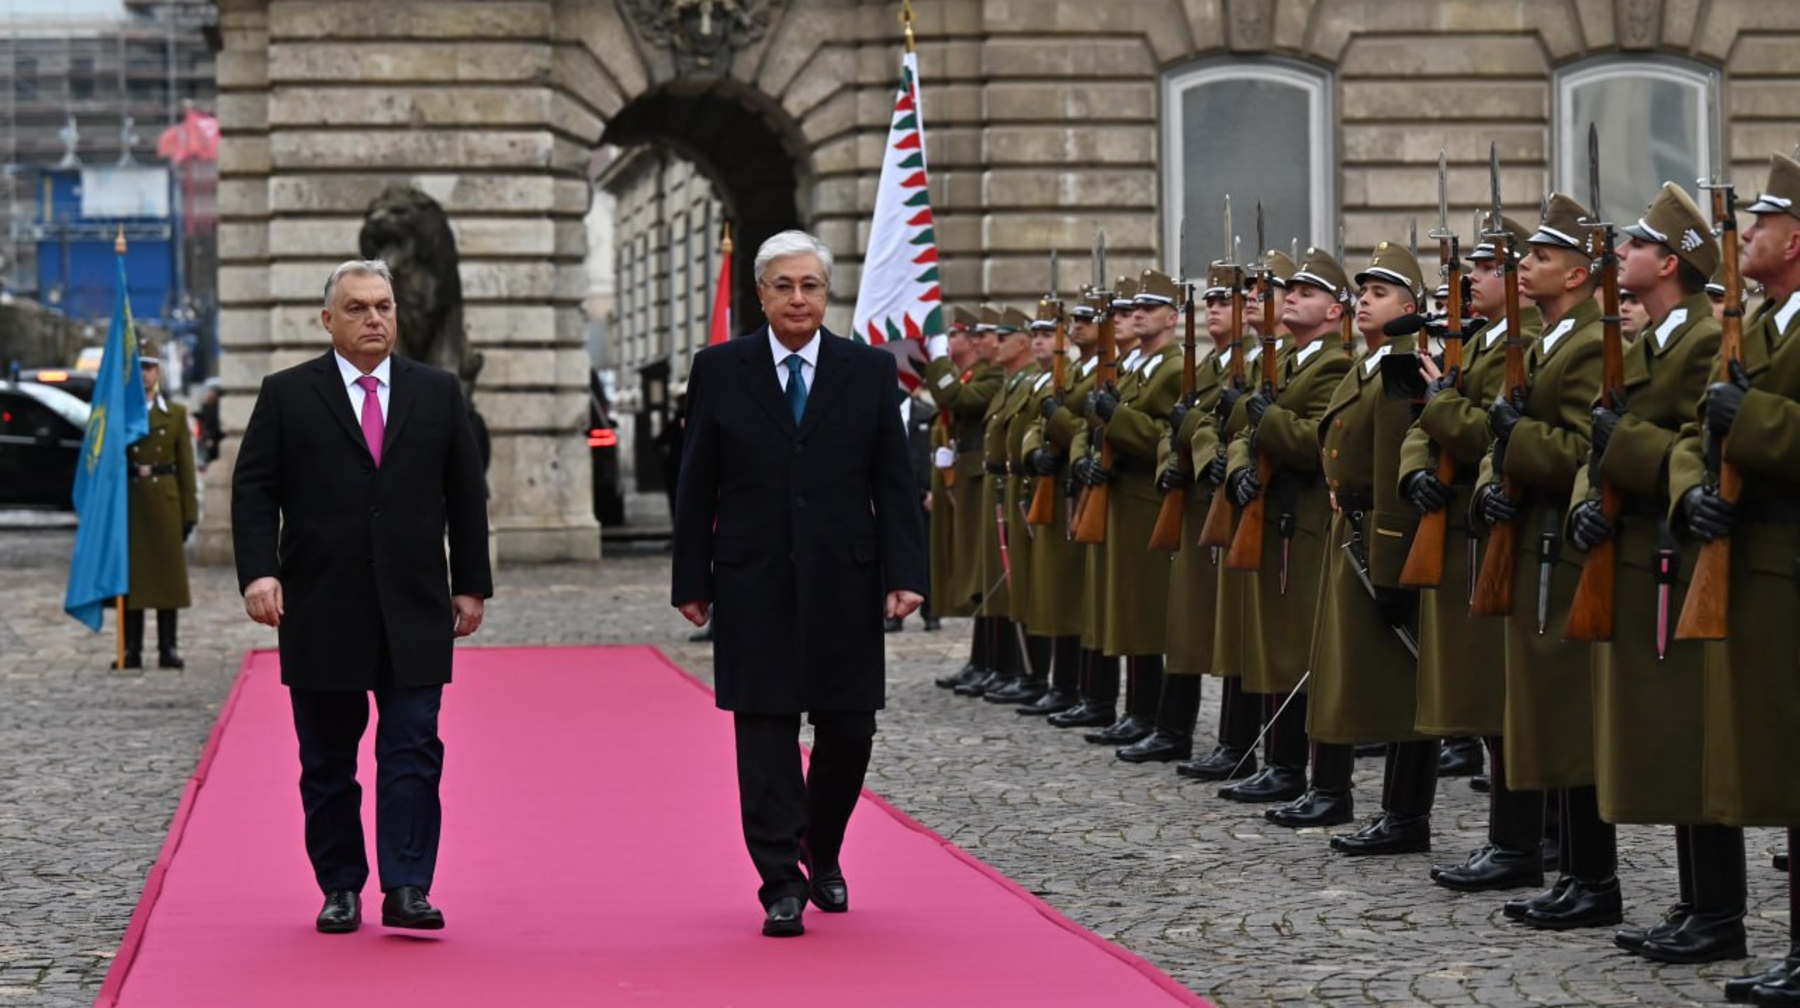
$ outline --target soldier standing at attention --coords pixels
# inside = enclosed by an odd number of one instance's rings
[[[1793,616],[1800,607],[1800,312],[1800,162],[1774,154],[1767,189],[1748,209],[1753,221],[1743,234],[1741,273],[1764,284],[1765,300],[1744,326],[1742,366],[1708,388],[1698,422],[1687,427],[1670,461],[1671,516],[1688,534],[1704,542],[1730,541],[1728,637],[1705,645],[1703,684],[1705,730],[1704,793],[1708,818],[1732,826],[1786,826],[1788,839],[1789,945],[1785,959],[1762,972],[1726,982],[1727,999],[1764,1006],[1800,1006],[1800,875],[1795,875],[1800,843],[1800,780],[1792,766],[1793,730],[1800,721],[1800,626]],[[1734,504],[1719,493],[1706,459],[1708,441],[1744,481]]]
[[[1544,825],[1544,798],[1541,792],[1511,790],[1505,776],[1502,736],[1505,702],[1505,638],[1503,621],[1471,617],[1468,608],[1478,562],[1469,555],[1481,542],[1466,520],[1480,461],[1492,445],[1485,408],[1500,395],[1504,378],[1504,296],[1506,240],[1487,236],[1469,256],[1469,304],[1472,315],[1488,320],[1479,330],[1465,333],[1460,390],[1455,376],[1442,373],[1427,355],[1420,364],[1427,381],[1426,404],[1402,449],[1400,488],[1419,512],[1447,511],[1441,586],[1421,591],[1417,729],[1429,735],[1479,737],[1485,743],[1490,767],[1488,842],[1459,864],[1434,865],[1430,875],[1437,884],[1464,892],[1543,885],[1541,844]],[[1534,304],[1521,307],[1521,330],[1533,341],[1542,328],[1542,318]],[[1502,218],[1502,228],[1512,235],[1516,256],[1527,248],[1530,231],[1510,218]],[[1457,465],[1449,485],[1437,480],[1435,452],[1450,452]]]
[[[1511,788],[1560,792],[1559,880],[1547,892],[1506,902],[1506,916],[1545,929],[1609,926],[1622,921],[1614,828],[1600,819],[1594,785],[1593,716],[1589,648],[1564,643],[1561,637],[1580,572],[1577,555],[1560,549],[1563,522],[1577,471],[1589,455],[1590,414],[1601,385],[1601,319],[1586,240],[1588,211],[1566,194],[1555,193],[1519,267],[1519,291],[1538,305],[1547,327],[1527,354],[1528,394],[1516,399],[1503,392],[1488,412],[1495,445],[1485,460],[1474,506],[1489,525],[1515,522],[1511,612],[1506,616],[1505,774]],[[1509,496],[1499,476],[1521,488],[1519,499]]]
[[[991,363],[993,338],[978,331],[978,317],[964,308],[954,308],[948,334],[932,337],[927,344],[928,364],[923,384],[935,402],[947,437],[934,453],[942,492],[932,507],[932,549],[933,607],[937,616],[975,616],[969,661],[958,670],[936,679],[936,685],[947,689],[988,676],[997,657],[989,621],[974,610],[989,586],[980,582],[979,547],[981,532],[979,502],[982,467],[982,419],[991,400],[998,394],[1003,377]]]
[[[1255,776],[1220,788],[1220,796],[1243,802],[1266,803],[1292,800],[1305,792],[1308,749],[1305,682],[1325,554],[1330,505],[1320,469],[1319,421],[1334,391],[1352,364],[1339,336],[1349,282],[1340,264],[1329,254],[1314,247],[1289,282],[1281,316],[1294,341],[1274,396],[1261,389],[1243,399],[1249,426],[1231,442],[1226,488],[1240,509],[1267,494],[1261,553],[1247,583],[1246,640],[1259,642],[1260,656],[1245,669],[1245,690],[1264,696],[1269,742],[1268,761]],[[1266,463],[1271,477],[1265,487],[1257,470]]]
[[[129,483],[128,514],[131,584],[126,601],[124,668],[141,668],[146,609],[157,610],[158,666],[178,670],[185,666],[178,649],[178,611],[192,605],[184,543],[198,520],[194,448],[185,408],[166,400],[160,387],[161,367],[152,347],[145,347],[139,356],[149,423],[147,434],[128,448]]]

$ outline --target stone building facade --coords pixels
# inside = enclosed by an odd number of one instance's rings
[[[1775,0],[1065,0],[914,0],[932,191],[946,298],[1025,301],[1043,291],[1048,250],[1060,250],[1063,291],[1088,279],[1095,230],[1105,228],[1112,271],[1196,262],[1220,254],[1219,196],[1234,191],[1236,232],[1253,248],[1253,204],[1265,203],[1270,244],[1344,242],[1350,254],[1434,225],[1438,150],[1450,160],[1451,223],[1463,231],[1487,197],[1488,143],[1497,143],[1505,202],[1529,217],[1549,184],[1586,196],[1585,161],[1571,146],[1591,118],[1602,123],[1610,215],[1633,212],[1664,175],[1702,174],[1718,151],[1726,174],[1747,193],[1763,181],[1768,153],[1800,141],[1800,4]],[[494,431],[493,517],[501,560],[594,555],[580,427],[584,401],[582,218],[592,199],[585,168],[596,145],[656,145],[689,161],[710,180],[745,249],[781,227],[807,226],[841,252],[828,325],[847,327],[899,63],[899,0],[398,0],[376,6],[337,0],[220,0],[222,321],[230,427],[241,428],[261,374],[319,351],[317,288],[326,268],[349,254],[367,200],[392,180],[412,181],[444,203],[459,235],[471,341],[490,361],[477,398]],[[736,305],[746,325],[753,314],[748,253],[737,258]],[[1719,70],[1722,116],[1711,115],[1705,79]]]

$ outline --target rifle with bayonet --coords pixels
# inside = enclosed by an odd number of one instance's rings
[[[1181,486],[1165,491],[1160,509],[1148,543],[1148,549],[1169,552],[1180,550],[1181,530],[1188,496],[1187,485],[1193,477],[1191,455],[1180,442],[1180,430],[1170,427],[1170,441],[1175,464],[1184,477]],[[1191,409],[1195,401],[1196,373],[1196,348],[1195,287],[1185,268],[1185,219],[1181,228],[1181,271],[1183,279],[1185,326],[1183,344],[1182,390],[1178,402]]]
[[[1104,480],[1084,486],[1078,501],[1072,525],[1074,541],[1086,544],[1097,544],[1104,541],[1109,497],[1109,484]],[[1098,361],[1095,378],[1095,389],[1112,389],[1117,377],[1117,351],[1114,321],[1111,309],[1107,307],[1101,312],[1098,329]],[[1114,465],[1112,448],[1105,438],[1105,423],[1090,409],[1088,416],[1088,451],[1091,455],[1097,451],[1099,468],[1109,475]],[[1102,304],[1110,306],[1112,292],[1107,286],[1104,271],[1104,233],[1097,238],[1095,257],[1095,294]]]
[[[1617,409],[1624,396],[1623,338],[1620,312],[1619,269],[1612,223],[1605,222],[1600,202],[1597,129],[1591,122],[1588,138],[1589,152],[1590,200],[1596,219],[1589,222],[1591,254],[1597,262],[1603,311],[1602,380],[1601,401]],[[1588,550],[1566,624],[1563,638],[1577,643],[1611,640],[1614,628],[1616,575],[1616,536],[1610,536]],[[1588,463],[1589,482],[1598,481],[1601,488],[1601,510],[1608,523],[1616,523],[1623,510],[1624,495],[1621,489],[1602,476],[1600,452],[1592,451]]]
[[[1240,570],[1261,570],[1265,515],[1268,495],[1265,491],[1257,496],[1244,507],[1227,555],[1228,568]],[[1273,271],[1264,260],[1258,267],[1263,297],[1263,319],[1261,333],[1261,393],[1272,402],[1277,394],[1276,304]],[[1274,471],[1273,459],[1259,449],[1255,460],[1259,485],[1268,489]],[[1266,248],[1260,201],[1258,207],[1258,249]]]
[[[1067,370],[1065,320],[1063,304],[1058,295],[1056,251],[1052,249],[1050,263],[1050,284],[1048,302],[1055,322],[1054,335],[1054,354],[1052,364],[1052,398],[1059,403],[1067,392]],[[1053,523],[1055,512],[1056,478],[1052,475],[1043,475],[1036,478],[1026,520],[1029,525],[1046,526]]]
[[[1715,122],[1713,179],[1701,187],[1710,191],[1713,217],[1721,246],[1725,295],[1717,381],[1733,381],[1734,370],[1743,367],[1743,284],[1740,268],[1734,188],[1724,179],[1722,170],[1723,144]],[[1721,639],[1727,637],[1731,554],[1729,537],[1722,537],[1702,544],[1675,632],[1676,640]],[[1708,479],[1705,490],[1735,505],[1743,491],[1743,475],[1726,459],[1726,439],[1716,438],[1701,418],[1701,428]],[[1716,77],[1712,80],[1716,116]]]
[[[1501,260],[1507,330],[1504,345],[1504,380],[1501,396],[1516,400],[1524,397],[1526,386],[1526,343],[1521,320],[1520,296],[1517,283],[1516,239],[1503,223],[1497,148],[1490,144],[1490,176],[1492,208],[1487,234]],[[1471,598],[1470,616],[1509,615],[1513,606],[1514,551],[1517,539],[1516,522],[1491,522],[1481,566]],[[1506,439],[1496,439],[1493,450],[1493,473],[1507,497],[1517,501],[1523,492],[1518,481],[1505,472]]]
[[[1438,173],[1439,220],[1437,229],[1427,236],[1438,239],[1441,264],[1440,272],[1448,285],[1442,369],[1461,391],[1465,333],[1463,326],[1462,273],[1458,234],[1448,227],[1447,182],[1447,163],[1444,151],[1440,150]],[[1444,574],[1448,506],[1421,515],[1412,545],[1400,576],[1400,584],[1410,587],[1435,588],[1441,584]],[[1446,486],[1454,484],[1456,461],[1445,446],[1432,441],[1430,448],[1436,459],[1436,479]]]
[[[1235,247],[1231,226],[1230,199],[1227,195],[1225,206],[1225,234],[1227,255],[1231,256],[1232,281],[1230,295],[1232,302],[1230,357],[1228,370],[1230,394],[1221,394],[1216,418],[1220,434],[1216,457],[1222,461],[1227,455],[1229,411],[1236,397],[1245,387],[1246,377],[1244,359],[1246,349],[1243,331],[1245,316],[1244,267]],[[1215,488],[1197,541],[1198,545],[1217,549],[1228,546],[1232,537],[1231,519],[1232,511],[1229,496],[1222,485]]]

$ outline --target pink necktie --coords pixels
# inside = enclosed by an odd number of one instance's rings
[[[360,420],[367,445],[377,468],[381,462],[384,433],[384,420],[378,394],[379,380],[370,374],[356,378],[356,382],[364,391]]]

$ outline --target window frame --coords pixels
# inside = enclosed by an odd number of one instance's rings
[[[1265,81],[1296,88],[1306,95],[1309,112],[1308,172],[1311,180],[1311,245],[1335,246],[1339,191],[1337,166],[1336,77],[1333,69],[1304,61],[1274,56],[1212,56],[1180,65],[1164,72],[1160,94],[1161,190],[1165,209],[1161,226],[1164,260],[1179,259],[1181,222],[1185,215],[1184,150],[1181,140],[1182,100],[1188,91],[1220,82]],[[1239,218],[1254,228],[1253,201],[1248,208],[1234,208]],[[1205,263],[1187,263],[1188,273],[1204,275]],[[1246,234],[1247,244],[1254,245],[1254,230]],[[1169,269],[1179,269],[1182,264],[1169,260]]]
[[[1553,76],[1550,138],[1553,190],[1571,194],[1586,204],[1588,184],[1586,123],[1575,124],[1571,119],[1576,89],[1614,79],[1653,79],[1692,88],[1697,122],[1697,173],[1694,179],[1675,180],[1694,192],[1693,186],[1710,174],[1716,155],[1712,149],[1718,130],[1708,92],[1709,79],[1721,76],[1719,103],[1723,109],[1721,69],[1699,60],[1663,54],[1609,53],[1581,60],[1555,69]],[[1603,208],[1593,208],[1595,213],[1603,213]]]

